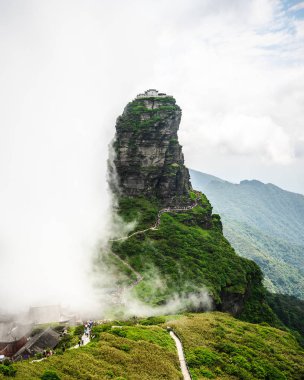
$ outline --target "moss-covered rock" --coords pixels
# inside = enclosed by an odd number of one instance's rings
[[[173,97],[149,97],[135,99],[127,105],[123,113],[117,120],[115,141],[113,145],[115,153],[113,165],[118,178],[119,189],[124,195],[131,196],[143,195],[149,198],[156,197],[163,205],[186,203],[190,201],[188,196],[190,185],[188,169],[184,165],[184,160],[181,147],[178,142],[177,133],[181,118],[181,111]],[[116,178],[111,183],[113,190],[117,192]]]

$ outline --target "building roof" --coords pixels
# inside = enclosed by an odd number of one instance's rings
[[[147,90],[143,93],[137,95],[137,98],[150,97],[173,97],[170,95],[165,94],[167,93],[160,93],[158,90],[154,89],[150,89],[148,90]],[[150,94],[150,92],[154,92],[156,94]]]
[[[39,334],[38,334],[29,340],[14,356],[16,358],[23,355],[23,354],[27,353],[32,355],[37,353],[42,352],[46,349],[53,349],[59,342],[60,338],[60,334],[52,329],[51,327],[50,327],[45,330]]]

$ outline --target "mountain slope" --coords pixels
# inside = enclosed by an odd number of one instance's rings
[[[178,334],[183,343],[189,368],[194,379],[198,380],[207,378],[226,379],[244,379],[248,380],[261,379],[281,380],[294,379],[304,379],[303,351],[293,337],[288,333],[270,327],[245,323],[237,320],[226,314],[220,313],[203,313],[181,318],[168,323]]]
[[[227,380],[243,379],[298,380],[303,379],[304,358],[303,351],[290,333],[266,326],[257,325],[240,321],[224,313],[212,312],[142,319],[134,319],[127,321],[117,321],[94,326],[93,331],[95,337],[91,343],[78,349],[68,350],[63,353],[58,352],[45,360],[33,363],[26,361],[19,362],[14,365],[17,371],[15,379],[26,380],[38,380],[45,371],[53,369],[61,380],[105,380],[109,379],[126,380],[182,379],[177,356],[175,345],[166,328],[171,327],[177,333],[183,344],[187,362],[191,372],[193,380],[212,378]],[[0,380],[8,379],[0,372]]]
[[[173,97],[148,96],[135,99],[127,105],[122,115],[117,120],[114,147],[114,159],[110,167],[111,176],[110,185],[117,199],[117,207],[116,211],[125,222],[137,222],[135,230],[143,233],[131,233],[129,237],[124,239],[118,238],[112,242],[112,251],[135,269],[142,276],[132,291],[140,300],[153,305],[163,305],[177,297],[181,298],[191,294],[198,296],[207,291],[217,309],[239,314],[252,302],[248,316],[254,320],[275,322],[276,318],[264,300],[261,271],[255,263],[238,256],[223,235],[220,217],[212,214],[211,205],[205,196],[191,189],[188,170],[184,165],[182,150],[177,137],[181,113]],[[204,308],[202,296],[202,304],[198,303],[195,307]]]
[[[294,295],[304,300],[304,196],[283,190],[271,184],[264,184],[258,181],[243,181],[239,184],[233,184],[203,173],[191,170],[191,179],[194,186],[205,193],[211,201],[215,211],[220,213],[223,221],[224,234],[233,246],[242,256],[254,260],[261,268],[265,275],[265,283],[271,291]]]
[[[59,349],[56,354],[45,360],[33,363],[28,360],[16,363],[15,367],[17,371],[15,378],[22,380],[39,380],[45,371],[51,369],[55,371],[59,380],[106,380],[110,379],[123,380],[157,380],[161,378],[173,380],[178,380],[182,378],[173,340],[166,331],[156,326],[147,327],[143,326],[130,326],[123,328],[112,328],[112,323],[95,326],[92,331],[95,336],[92,342],[78,349],[67,350],[62,354]],[[1,363],[0,365],[0,379],[7,379],[7,377],[1,374]]]

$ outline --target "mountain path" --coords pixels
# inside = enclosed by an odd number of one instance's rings
[[[70,348],[72,349],[78,349],[80,347],[87,345],[90,341],[91,328],[90,327],[86,327],[84,332],[80,340],[81,344],[77,344],[74,346]]]
[[[184,380],[192,380],[191,376],[189,372],[185,358],[185,357],[181,341],[180,340],[175,333],[171,330],[170,332],[170,336],[172,337],[175,342],[175,343],[177,350],[179,360],[181,369],[183,376]]]
[[[108,241],[112,242],[126,240],[134,236],[135,235],[144,233],[150,230],[157,230],[158,228],[160,223],[160,219],[162,214],[168,212],[174,212],[187,211],[192,209],[197,206],[199,198],[196,198],[193,204],[189,206],[173,208],[168,207],[160,210],[158,213],[156,222],[153,226],[143,230],[136,231],[133,233],[129,235],[119,238],[115,239],[111,239]]]
[[[129,235],[120,238],[108,240],[111,242],[121,241],[126,240],[138,234],[141,234],[151,230],[157,230],[159,226],[162,214],[168,212],[174,212],[187,211],[192,209],[198,205],[198,201],[200,198],[200,196],[198,196],[192,205],[183,207],[179,207],[173,208],[169,207],[162,209],[158,212],[157,219],[157,220],[153,226],[143,230],[137,231]],[[134,273],[136,277],[136,280],[129,286],[129,290],[133,288],[137,285],[143,280],[143,276],[138,272],[127,262],[121,258],[116,254],[113,252],[110,253],[114,256]]]

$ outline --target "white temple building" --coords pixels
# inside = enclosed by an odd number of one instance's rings
[[[158,90],[154,89],[150,89],[141,94],[138,94],[136,98],[140,98],[153,97],[173,97],[170,95],[166,95],[168,94],[158,92]]]

